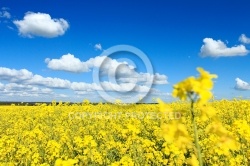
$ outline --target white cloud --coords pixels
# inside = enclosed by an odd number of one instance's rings
[[[134,82],[121,82],[117,84],[109,81],[103,81],[99,84],[95,83],[75,82],[70,81],[65,79],[48,77],[44,77],[40,75],[34,74],[26,69],[19,70],[0,67],[0,80],[7,82],[6,84],[0,83],[0,98],[5,100],[4,95],[7,100],[19,100],[38,101],[35,99],[40,99],[48,101],[55,99],[65,99],[65,101],[68,96],[70,99],[78,97],[74,96],[70,96],[65,94],[61,95],[54,92],[54,89],[71,90],[77,95],[84,95],[91,98],[95,99],[99,98],[97,91],[105,91],[108,93],[115,93],[126,92],[126,94],[118,95],[121,99],[125,97],[129,94],[131,95],[141,93],[139,94],[150,92],[150,94],[155,94],[159,92],[147,86],[147,80],[142,80],[147,77],[154,78],[158,81],[165,81],[166,77],[157,73],[153,76],[150,77],[150,74],[144,73],[138,73],[137,77],[140,81],[144,81],[145,85],[140,85],[137,81],[133,83]],[[93,66],[98,65],[99,61],[98,57],[97,62],[91,61]]]
[[[243,34],[239,37],[239,41],[245,44],[250,44],[250,38],[249,38],[244,34]]]
[[[63,55],[60,59],[54,59],[50,60],[49,58],[46,58],[45,61],[47,63],[47,67],[53,70],[58,70],[72,72],[78,73],[83,72],[88,72],[89,70],[88,64],[85,63],[80,61],[80,59],[74,57],[74,55],[70,54],[65,54],[67,55]]]
[[[48,88],[44,88],[39,91],[42,93],[46,93],[50,94],[54,91],[53,90]]]
[[[144,85],[137,85],[134,90],[134,91],[138,92],[145,93],[149,92],[151,90],[150,87],[148,87]]]
[[[130,83],[141,82],[147,83],[153,80],[153,84],[167,84],[167,77],[168,76],[157,73],[153,75],[148,73],[139,73],[135,71],[135,67],[130,65],[126,62],[124,61],[119,63],[116,59],[112,59],[106,56],[98,56],[90,59],[86,61],[82,61],[71,54],[67,54],[58,59],[54,59],[50,60],[49,58],[46,58],[45,61],[47,63],[47,67],[53,70],[57,70],[77,73],[84,72],[88,72],[92,70],[94,68],[99,68],[101,77],[102,76],[106,76],[105,75],[113,78],[117,78],[117,82],[118,81],[122,83]]]
[[[158,73],[157,72],[154,76],[154,84],[168,84],[167,80],[167,76],[166,75],[162,75]]]
[[[108,76],[113,78],[117,78],[117,81],[121,83],[134,83],[138,82],[139,83],[143,83],[147,84],[153,81],[153,84],[167,84],[167,76],[163,75],[161,75],[158,73],[154,74],[140,72],[135,71],[136,68],[135,67],[130,65],[126,62],[118,62],[117,60],[107,57],[104,61],[100,67],[101,73],[103,75],[108,75]]]
[[[103,51],[102,46],[99,42],[97,45],[96,43],[94,47],[96,50],[100,50],[101,51],[102,49]]]
[[[10,84],[6,84],[5,87],[6,90],[17,90],[17,91],[21,89],[24,90],[31,90],[31,89],[35,90],[36,88],[30,85],[25,85],[13,83],[8,83]]]
[[[26,84],[37,85],[39,85],[51,88],[62,89],[66,89],[70,88],[71,84],[72,83],[68,80],[58,78],[44,77],[43,77],[39,75],[34,75],[32,78],[32,79],[25,81]]]
[[[239,78],[237,78],[235,79],[236,83],[235,88],[237,90],[250,90],[250,84],[244,81]]]
[[[30,97],[38,97],[40,95],[49,95],[53,94],[53,90],[48,88],[39,88],[35,86],[29,85],[20,84],[12,83],[5,84],[5,85],[0,83],[0,90],[1,94],[4,94],[8,96],[13,96]]]
[[[31,72],[26,69],[23,69],[19,70],[0,67],[0,80],[5,80],[9,82],[15,83],[19,83],[31,85],[39,85],[52,88],[69,88],[71,83],[70,82],[70,81],[58,78],[44,77],[43,77],[39,75],[35,75]]]
[[[47,66],[49,69],[63,71],[79,73],[82,72],[88,72],[92,70],[90,69],[96,68],[100,68],[101,72],[106,73],[107,75],[107,71],[113,69],[117,68],[120,64],[125,64],[105,56],[98,56],[94,58],[90,58],[90,59],[86,61],[82,61],[78,58],[77,58],[73,55],[69,53],[65,55],[64,55],[59,59],[52,59],[52,60],[48,58],[45,59],[45,63],[47,63]]]
[[[19,70],[0,67],[0,79],[9,83],[5,85],[0,83],[0,91],[6,95],[14,97],[15,96],[32,96],[39,97],[39,95],[44,96],[41,94],[53,94],[50,98],[53,96],[57,98],[65,98],[71,96],[61,96],[55,93],[53,89],[58,89],[71,90],[77,95],[88,95],[93,94],[93,96],[91,97],[98,96],[97,91],[105,91],[108,93],[120,93],[121,98],[129,94],[133,95],[146,93],[150,91],[153,95],[156,91],[150,88],[151,84],[148,84],[153,81],[153,84],[167,84],[167,76],[158,73],[154,74],[140,72],[139,74],[133,65],[129,65],[128,62],[120,60],[112,59],[106,56],[98,56],[90,59],[86,61],[82,61],[78,58],[71,54],[67,54],[58,59],[52,59],[46,58],[45,61],[49,69],[56,70],[61,70],[65,71],[78,73],[83,72],[89,72],[95,68],[100,70],[103,75],[99,75],[100,79],[101,77],[100,83],[72,82],[66,79],[57,78],[49,77],[44,77],[38,74],[34,74],[26,69]],[[108,78],[108,82],[104,80]],[[122,92],[127,92],[121,94]],[[1,99],[1,93],[0,96]]]
[[[61,18],[59,19],[52,19],[50,15],[45,13],[41,13],[27,12],[24,17],[23,20],[16,20],[12,22],[17,26],[20,35],[26,37],[40,36],[41,37],[51,38],[63,35],[69,27],[69,25],[67,21]]]
[[[89,68],[100,67],[102,65],[103,61],[108,59],[110,59],[105,56],[96,56],[98,57],[90,58],[90,59],[86,61],[86,63]]]
[[[72,81],[71,86],[70,88],[75,91],[92,91],[93,90],[93,86],[90,84],[82,82],[73,82]]]
[[[5,88],[10,89],[20,89],[20,88],[24,90],[29,89],[35,85],[40,86],[47,87],[45,88],[62,89],[70,89],[74,91],[95,91],[99,90],[112,91],[128,91],[134,88],[135,87],[134,91],[140,91],[144,88],[145,90],[145,86],[137,85],[133,83],[126,83],[116,84],[111,82],[105,81],[101,82],[101,87],[95,83],[75,82],[70,82],[69,80],[57,78],[48,77],[44,77],[40,75],[35,74],[35,75],[31,72],[25,69],[18,70],[14,69],[5,68],[1,67],[0,70],[0,80],[4,80],[10,82],[12,82],[5,87]],[[4,85],[0,84],[0,88],[4,87],[2,86]]]
[[[200,50],[200,55],[204,57],[208,56],[215,57],[221,57],[238,56],[243,56],[248,54],[249,52],[244,45],[239,45],[231,47],[232,48],[227,47],[225,43],[220,40],[214,40],[211,38],[206,38],[204,39],[203,40],[204,44],[202,46]]]
[[[12,69],[1,67],[0,68],[0,79],[3,80],[7,80],[11,82],[15,82],[31,79],[33,76],[33,74],[29,71],[25,69],[18,70]]]
[[[131,73],[132,71],[133,73],[134,67],[129,65],[128,64],[128,63],[124,61],[123,62],[119,62],[115,59],[111,59],[110,57],[104,56],[97,56],[97,57],[89,59],[86,63],[88,64],[89,68],[99,68],[100,72],[101,75],[120,76],[126,74],[126,75]]]

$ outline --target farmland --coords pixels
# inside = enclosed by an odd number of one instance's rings
[[[190,103],[186,102],[176,102],[167,104],[163,103],[158,104],[122,105],[107,104],[101,103],[94,105],[87,102],[76,104],[61,103],[57,104],[54,102],[50,104],[38,104],[35,106],[0,106],[0,161],[1,165],[113,165],[197,165],[197,161],[193,137],[192,125],[190,121]],[[198,129],[199,141],[204,164],[209,165],[247,165],[250,161],[250,129],[249,122],[250,102],[247,100],[223,100],[210,102],[201,108],[195,105],[195,113],[198,115],[204,111],[212,113],[205,116],[197,116],[196,120]]]

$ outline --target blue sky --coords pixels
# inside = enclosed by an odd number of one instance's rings
[[[218,75],[213,92],[217,99],[240,97],[249,98],[250,82],[249,72],[250,66],[250,24],[249,20],[250,12],[249,7],[250,3],[246,0],[230,1],[182,1],[146,0],[142,1],[122,0],[116,1],[112,0],[102,1],[93,0],[80,2],[81,1],[38,0],[33,3],[23,0],[18,1],[10,0],[2,0],[0,6],[0,101],[49,101],[53,100],[74,101],[81,101],[86,98],[95,101],[103,101],[107,100],[99,92],[105,92],[108,96],[127,101],[134,97],[139,98],[145,96],[149,90],[149,94],[143,100],[150,102],[154,98],[159,97],[166,101],[171,101],[172,85],[189,76],[197,76],[196,67],[202,67],[207,70]],[[127,45],[139,49],[147,56],[151,63],[154,71],[150,73],[140,58],[129,51],[118,50],[117,54],[107,55],[110,48],[119,45]],[[93,80],[93,72],[99,68],[103,75],[98,75],[102,80],[98,83]],[[106,57],[106,66],[100,67],[100,65]],[[116,75],[108,76],[107,73],[117,71]],[[118,83],[112,82],[112,78],[116,78]]]

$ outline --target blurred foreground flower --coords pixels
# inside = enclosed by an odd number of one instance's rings
[[[187,98],[191,100],[191,110],[190,108],[191,115],[191,119],[193,127],[194,133],[194,137],[196,150],[199,162],[199,165],[202,166],[202,156],[199,143],[199,139],[198,134],[196,120],[195,122],[194,103],[196,102],[199,104],[204,104],[214,96],[210,90],[213,88],[213,83],[212,79],[217,77],[217,75],[211,74],[203,69],[199,67],[198,66],[197,70],[200,74],[199,77],[195,78],[196,77],[190,77],[174,85],[173,96],[174,97],[178,97],[182,100],[186,100]]]
[[[206,103],[206,102],[213,97],[212,92],[209,91],[213,88],[213,83],[212,79],[215,78],[217,78],[217,75],[211,74],[203,69],[201,68],[197,68],[197,69],[200,74],[200,76],[196,78],[194,77],[190,77],[174,85],[173,96],[174,97],[178,97],[182,100],[186,100],[188,97],[191,101],[195,102],[198,98],[198,103]]]

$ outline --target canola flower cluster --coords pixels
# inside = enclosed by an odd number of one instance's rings
[[[159,104],[138,104],[126,105],[106,104],[100,103],[94,106],[87,101],[76,104],[63,103],[39,104],[35,106],[0,106],[0,165],[7,166],[27,165],[38,166],[73,166],[102,165],[121,166],[152,165],[156,166],[161,165],[178,166],[193,165],[191,166],[204,165],[223,166],[250,165],[250,100],[224,100],[207,102],[212,96],[210,92],[213,86],[212,80],[215,76],[199,68],[200,75],[198,78],[192,77],[185,80],[175,85],[173,95],[184,100],[190,99],[191,103],[187,101],[169,103],[165,103],[159,100]],[[165,113],[182,115],[174,119],[169,118]],[[113,118],[105,118],[101,113],[111,112]],[[155,114],[162,117],[155,118],[149,117]],[[79,113],[84,113],[84,118],[79,118]],[[94,118],[86,115],[95,115]],[[129,116],[135,114],[141,116]]]

